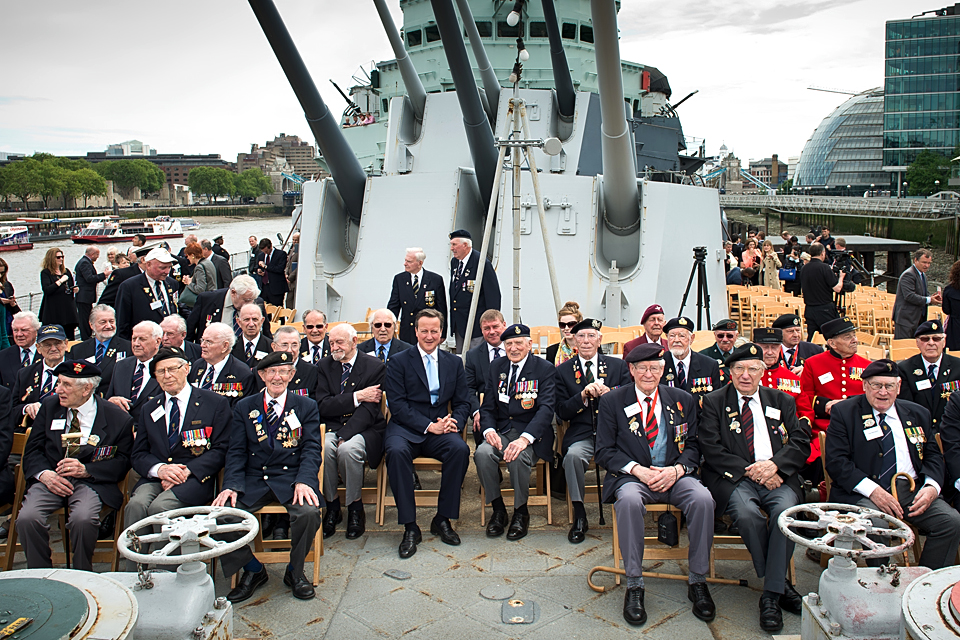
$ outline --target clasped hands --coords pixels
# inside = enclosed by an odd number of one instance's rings
[[[513,462],[530,444],[528,440],[522,436],[509,443],[505,449],[502,445],[501,438],[494,428],[486,432],[485,438],[486,442],[499,451],[503,451],[503,458],[505,462]]]
[[[647,485],[651,490],[662,493],[670,490],[677,480],[685,474],[680,465],[675,465],[667,467],[643,467],[639,464],[634,466],[631,472],[641,482]]]
[[[181,484],[187,480],[191,474],[190,470],[185,465],[179,464],[162,464],[157,471],[157,475],[160,479],[163,490],[168,490],[174,486]]]
[[[610,388],[601,382],[595,380],[586,386],[581,393],[581,397],[585,405],[590,398],[598,398],[610,391]]]
[[[449,414],[446,417],[439,418],[428,426],[427,431],[432,434],[439,435],[450,433],[455,433],[459,431],[456,420]]]
[[[58,462],[55,470],[46,470],[40,474],[39,479],[53,494],[62,497],[67,497],[73,494],[74,485],[66,478],[86,478],[90,476],[84,465],[74,458],[64,458]]]
[[[782,480],[778,473],[778,466],[770,460],[763,460],[754,463],[746,467],[744,473],[749,479],[763,486],[769,490],[775,489],[782,485]]]

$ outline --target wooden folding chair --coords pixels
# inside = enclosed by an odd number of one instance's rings
[[[277,313],[281,307],[268,303],[264,303],[264,307],[266,312],[268,321],[275,321]]]
[[[624,345],[628,342],[634,339],[632,332],[610,332],[602,334],[602,344],[606,345],[610,344],[614,345],[613,354],[622,354]]]
[[[92,559],[92,563],[109,563],[112,571],[117,572],[119,568],[120,556],[117,550],[117,541],[124,528],[124,520],[123,515],[134,485],[134,472],[130,469],[124,479],[117,484],[123,497],[121,507],[114,512],[114,528],[112,537],[98,539],[95,545]],[[71,551],[69,533],[66,527],[66,513],[65,509],[60,509],[56,513],[62,537],[63,552],[52,552],[51,556],[53,564],[63,564],[69,567]],[[114,511],[110,508],[105,506],[101,510],[101,518]]]
[[[879,360],[884,358],[886,354],[884,348],[875,347],[871,347],[863,345],[859,345],[856,352],[863,357],[872,360]]]
[[[528,496],[527,506],[547,506],[547,523],[553,525],[550,469],[545,460],[538,459],[533,469],[536,475],[536,484]],[[481,507],[481,527],[486,525],[486,504],[484,488],[481,483],[480,491]],[[501,489],[501,496],[505,499],[514,497],[514,489]],[[505,467],[506,463],[501,460],[500,465]]]
[[[896,348],[891,349],[890,358],[896,362],[907,359],[920,353],[920,349],[915,346],[912,347]]]
[[[21,482],[22,478],[21,466],[23,453],[30,430],[25,433],[14,433],[14,437],[10,455],[20,460],[15,466],[14,470],[15,484],[15,492],[13,500],[10,504],[0,507],[4,511],[9,507],[11,511],[10,516],[7,522],[8,533],[7,542],[3,545],[4,561],[4,569],[8,571],[12,568],[15,551],[21,550],[16,541],[15,523],[17,514],[22,503],[23,494],[25,490],[25,482]]]

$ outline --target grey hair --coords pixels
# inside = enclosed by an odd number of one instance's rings
[[[330,333],[336,332],[341,333],[346,332],[349,338],[353,339],[357,337],[357,333],[355,328],[351,325],[347,323],[339,324],[330,329]]]
[[[240,274],[233,279],[228,287],[238,295],[243,295],[250,292],[254,293],[255,297],[259,295],[261,291],[253,277],[245,274]]]
[[[316,309],[311,309],[304,312],[301,317],[306,322],[308,315],[313,314],[318,314],[323,317],[324,325],[327,321],[327,316],[323,311]]]
[[[176,323],[178,333],[186,333],[187,328],[185,319],[181,316],[177,314],[173,314],[165,317],[160,324],[162,329],[162,324],[165,322],[172,321]]]
[[[97,304],[91,308],[90,314],[89,316],[91,320],[94,318],[95,314],[102,313],[108,313],[116,319],[116,313],[115,309],[111,306],[104,304]]]
[[[199,242],[201,243],[200,244],[202,249],[212,250],[212,246],[213,246],[212,242],[208,239],[204,239]]]
[[[406,255],[412,254],[417,260],[421,262],[425,261],[426,255],[421,247],[413,247],[411,248],[407,248],[405,254]]]
[[[372,317],[375,318],[379,315],[387,315],[395,325],[397,323],[397,319],[394,313],[390,310],[386,308],[382,308],[384,309],[379,309],[374,312]]]
[[[149,328],[151,331],[151,336],[156,339],[162,339],[163,331],[159,324],[152,321],[147,320],[141,322],[134,326],[134,330],[138,328],[145,327]]]
[[[209,323],[204,332],[204,333],[212,329],[215,337],[220,341],[225,341],[229,343],[230,349],[232,349],[236,342],[236,336],[232,328],[227,324],[220,322]]]
[[[36,313],[28,310],[26,311],[21,311],[15,314],[13,318],[14,321],[20,319],[26,319],[30,321],[31,328],[38,331],[42,325]]]
[[[292,334],[299,338],[300,334],[296,327],[289,325],[283,325],[273,332],[274,339],[272,341],[277,342],[282,335]]]
[[[98,388],[102,380],[101,376],[95,376],[81,379],[86,384],[90,385],[91,389],[91,394]]]

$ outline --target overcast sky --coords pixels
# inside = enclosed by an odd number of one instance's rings
[[[0,152],[75,154],[104,150],[109,144],[137,138],[162,153],[218,153],[231,162],[253,142],[263,143],[281,132],[310,138],[303,114],[247,3],[240,0],[167,0],[158,3],[123,0],[50,0],[27,2],[0,0],[4,47],[0,73]],[[884,23],[947,5],[946,0],[680,0],[671,2],[623,0],[620,16],[622,58],[657,67],[668,76],[676,101],[697,88],[700,93],[679,108],[685,135],[705,138],[711,155],[725,142],[742,159],[799,155],[815,126],[847,97],[806,90],[811,85],[859,92],[883,84]],[[326,102],[338,113],[344,103],[326,80],[331,77],[345,88],[360,65],[394,58],[371,1],[277,0],[278,6]],[[389,0],[397,24],[403,24],[398,0]]]

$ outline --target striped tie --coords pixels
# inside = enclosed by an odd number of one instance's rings
[[[167,303],[162,290],[161,284],[159,280],[155,281],[155,286],[157,298],[160,302],[163,315],[165,317],[169,315],[169,311]]]
[[[881,463],[883,470],[879,476],[878,484],[886,490],[890,489],[892,480],[897,471],[897,463],[894,438],[892,434],[892,430],[886,422],[886,413],[879,413],[879,425],[883,433],[881,441],[882,459]]]
[[[30,349],[24,349],[23,352],[22,362],[21,363],[23,368],[30,366],[31,362],[30,353]]]
[[[413,282],[412,289],[415,297],[418,293],[420,288],[419,285],[419,280],[417,275],[413,275]]]
[[[645,433],[651,450],[654,447],[659,431],[657,420],[655,414],[651,397],[644,398],[646,404],[645,415]]]
[[[214,378],[214,367],[208,364],[206,373],[203,379],[201,385],[201,389],[211,390]]]
[[[584,375],[585,383],[589,385],[595,381],[594,375],[592,371],[592,361],[587,361],[584,363],[585,369],[585,373]]]
[[[41,390],[40,398],[41,400],[45,398],[53,392],[54,388],[54,381],[53,370],[48,369],[46,373],[46,379],[44,384]]]
[[[177,396],[170,396],[171,406],[168,419],[168,441],[171,451],[177,443],[179,436],[180,410],[179,409]]]
[[[385,352],[383,345],[379,345],[378,348],[378,358],[383,362],[387,361],[386,360],[384,350]]]
[[[936,382],[937,380],[936,365],[931,363],[928,367],[928,377],[931,383],[930,390],[930,394],[935,404],[937,397],[937,393]]]
[[[233,323],[233,329],[238,341],[242,338],[242,330],[239,325],[238,320],[239,310],[234,310]]]
[[[270,448],[274,448],[274,444],[276,439],[276,434],[279,424],[279,417],[276,410],[277,402],[275,399],[271,399],[268,405],[266,418],[268,423]]]
[[[245,354],[245,358],[249,366],[249,361],[253,358],[254,352],[254,346],[252,342],[248,342],[246,347]]]
[[[136,369],[133,379],[131,393],[131,400],[136,400],[141,390],[143,382],[144,372],[144,367],[142,362],[139,362]]]
[[[684,363],[681,361],[677,363],[677,376],[676,387],[687,390],[686,379],[686,373]]]
[[[96,363],[99,367],[105,355],[105,351],[106,351],[104,343],[98,343],[97,346],[95,360]]]
[[[341,393],[345,392],[347,382],[349,378],[351,371],[352,367],[349,363],[344,363],[341,378]]]
[[[741,412],[742,428],[751,458],[751,460],[755,460],[754,435],[754,420],[752,412],[749,406],[750,398],[743,398],[743,404]]]

